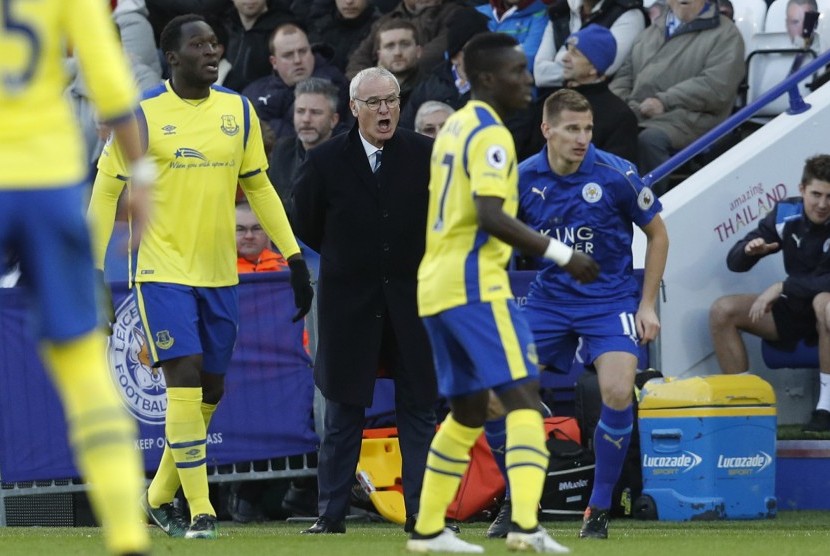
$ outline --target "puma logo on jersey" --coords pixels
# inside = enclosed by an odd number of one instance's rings
[[[535,187],[531,187],[531,193],[534,193],[539,195],[543,201],[546,200],[545,194],[546,192],[547,186],[546,186],[541,189],[541,190]]]
[[[262,103],[263,105],[267,105],[271,95],[269,94],[265,96],[261,96],[257,97],[258,101]]]
[[[802,238],[800,238],[795,234],[793,232],[792,236],[793,240],[795,243],[797,248],[800,248],[800,244],[802,240]]]
[[[621,445],[624,438],[625,437],[620,437],[616,440],[614,439],[606,433],[603,434],[603,439],[606,440],[615,446],[618,450],[622,450],[622,445]]]

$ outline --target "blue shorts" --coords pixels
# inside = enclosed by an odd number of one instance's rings
[[[0,263],[6,254],[13,253],[19,257],[22,271],[21,284],[28,288],[35,321],[35,332],[39,338],[60,342],[79,337],[92,331],[99,322],[99,316],[89,231],[85,215],[86,184],[73,186],[56,188],[0,190]]]
[[[627,352],[639,357],[640,347],[635,322],[635,318],[638,302],[634,298],[607,303],[567,305],[560,302],[531,296],[522,310],[536,342],[540,364],[561,371],[567,371],[571,366],[581,336],[585,345],[587,356],[584,363],[589,364],[602,354],[610,352]]]
[[[514,301],[511,299],[456,307],[423,319],[432,347],[437,374],[439,391],[442,396],[451,398],[505,385],[526,379],[538,377],[539,373],[536,363],[535,347],[529,330]]]
[[[225,374],[229,365],[237,335],[239,315],[237,286],[209,288],[188,286],[168,283],[141,282],[136,284],[134,293],[154,366],[162,365],[165,361],[190,355],[203,354],[203,371],[216,374]]]

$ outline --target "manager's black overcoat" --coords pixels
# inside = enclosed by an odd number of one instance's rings
[[[319,338],[314,373],[316,385],[328,400],[370,407],[378,368],[384,319],[389,318],[397,340],[397,363],[390,371],[395,379],[398,392],[419,405],[433,402],[437,398],[436,381],[429,341],[417,313],[417,269],[424,252],[430,159],[432,139],[399,127],[384,146],[381,169],[373,175],[355,123],[351,131],[334,137],[309,151],[298,172],[294,188],[294,231],[301,240],[321,255],[317,294]]]

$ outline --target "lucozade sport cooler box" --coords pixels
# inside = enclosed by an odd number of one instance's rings
[[[639,405],[639,423],[643,480],[643,497],[636,503],[639,508],[648,507],[658,519],[672,521],[770,518],[776,516],[775,479],[776,428],[775,396],[772,386],[755,375],[719,375],[675,380],[651,380],[642,390]]]

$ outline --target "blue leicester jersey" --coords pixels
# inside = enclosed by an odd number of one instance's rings
[[[555,238],[576,250],[591,255],[601,267],[597,281],[582,285],[552,261],[539,259],[539,272],[531,288],[532,295],[574,303],[621,299],[638,295],[639,288],[633,273],[631,248],[634,223],[640,227],[647,225],[662,208],[654,193],[643,184],[631,163],[610,153],[597,149],[591,144],[581,165],[575,173],[565,176],[556,175],[549,166],[547,146],[519,165],[519,218],[542,234]]]

